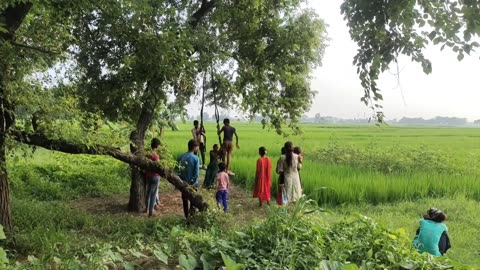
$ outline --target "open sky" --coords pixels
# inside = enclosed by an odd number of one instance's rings
[[[429,118],[437,116],[447,116],[466,117],[471,121],[480,118],[480,53],[474,53],[470,56],[466,56],[460,63],[455,54],[447,49],[440,51],[439,45],[427,48],[425,55],[433,62],[433,72],[429,75],[424,74],[419,64],[412,62],[407,58],[402,58],[399,65],[400,75],[400,80],[395,76],[397,72],[396,68],[383,74],[380,79],[379,83],[384,99],[384,111],[388,119],[407,117],[420,117]],[[309,115],[319,114],[347,118],[356,118],[372,115],[360,99],[364,94],[352,62],[357,49],[356,45],[350,38],[346,24],[340,12],[340,6],[343,0],[309,0],[308,6],[315,9],[328,26],[329,45],[324,56],[323,65],[313,73],[312,88],[318,92]]]

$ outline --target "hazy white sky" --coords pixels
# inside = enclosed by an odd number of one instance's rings
[[[400,81],[395,77],[396,69],[386,73],[381,76],[379,83],[384,99],[384,112],[388,119],[399,118],[403,116],[430,118],[436,116],[447,116],[466,117],[470,120],[480,119],[480,66],[479,53],[474,53],[470,56],[466,55],[463,61],[459,62],[454,53],[446,49],[442,52],[438,46],[428,48],[425,54],[433,63],[433,72],[429,75],[424,74],[420,65],[405,58],[400,59]],[[323,61],[323,65],[313,73],[312,88],[318,92],[309,114],[312,115],[317,114],[348,118],[371,116],[371,111],[359,100],[363,95],[363,91],[356,73],[356,69],[352,64],[353,58],[356,53],[357,46],[350,38],[346,24],[340,13],[340,6],[343,0],[309,0],[309,6],[315,9],[320,16],[329,26],[327,30],[330,40]]]

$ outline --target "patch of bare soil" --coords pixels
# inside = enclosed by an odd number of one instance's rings
[[[145,213],[128,212],[127,207],[129,196],[128,194],[120,194],[106,197],[85,197],[69,202],[74,207],[92,215],[111,216],[135,216],[144,217]],[[264,217],[268,208],[259,209],[257,200],[252,198],[251,193],[238,186],[232,185],[229,191],[229,213],[234,216],[241,217],[243,221],[247,222],[252,219]],[[183,210],[181,196],[180,192],[164,182],[161,185],[159,193],[160,203],[160,207],[157,211],[157,217],[174,216],[183,217]],[[198,191],[201,194],[211,207],[216,207],[215,200],[215,190],[207,190],[200,187]],[[271,204],[276,204],[273,199]]]

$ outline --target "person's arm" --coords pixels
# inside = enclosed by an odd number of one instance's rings
[[[198,157],[194,159],[194,172],[193,177],[192,181],[193,179],[193,183],[196,187],[198,184],[198,179],[199,175],[200,163]]]
[[[259,178],[262,166],[262,162],[260,158],[257,160],[256,167],[255,182],[256,184],[259,180]]]
[[[281,157],[278,161],[277,166],[277,173],[279,174],[283,173],[283,161]]]
[[[217,129],[217,134],[219,135],[224,131],[224,127],[220,128],[222,129]]]
[[[302,166],[302,162],[301,164],[300,160],[298,160],[297,169],[297,170],[301,170]]]
[[[235,129],[234,134],[236,138],[236,146],[239,150],[240,149],[239,144],[239,140],[238,136],[236,132],[236,131]]]

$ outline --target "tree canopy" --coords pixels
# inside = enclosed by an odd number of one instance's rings
[[[376,82],[380,74],[389,68],[391,63],[396,63],[400,55],[407,55],[411,60],[421,64],[425,73],[429,74],[432,70],[432,63],[422,54],[428,44],[440,45],[442,50],[446,47],[450,48],[457,53],[459,62],[463,59],[465,54],[471,54],[480,44],[473,38],[480,36],[480,2],[473,0],[454,0],[450,1],[432,0],[344,0],[341,9],[350,31],[351,38],[358,44],[357,54],[354,58],[353,64],[357,66],[357,70],[364,92],[363,102],[378,111],[379,121],[384,117],[379,102],[383,98]]]

